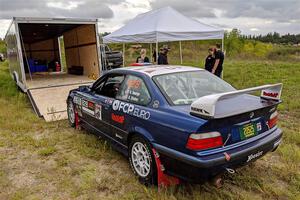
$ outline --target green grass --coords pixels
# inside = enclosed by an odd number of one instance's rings
[[[300,64],[281,61],[255,60],[251,61],[240,61],[226,59],[224,66],[224,79],[231,83],[238,88],[244,88],[268,83],[283,82],[283,103],[280,107],[280,126],[284,131],[283,142],[275,153],[271,153],[254,163],[239,169],[236,174],[225,176],[223,188],[219,189],[215,188],[210,182],[200,185],[191,185],[187,184],[158,191],[155,187],[145,187],[139,183],[130,170],[127,159],[112,149],[106,141],[84,131],[79,131],[69,127],[67,121],[62,121],[47,123],[42,119],[36,117],[25,94],[18,91],[9,74],[7,63],[0,63],[0,199],[148,199],[280,199],[300,199],[300,92]],[[196,60],[187,64],[201,66],[202,61]]]

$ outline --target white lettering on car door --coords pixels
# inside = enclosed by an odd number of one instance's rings
[[[151,115],[149,111],[135,107],[135,105],[128,103],[122,102],[118,100],[115,100],[112,105],[112,109],[115,111],[120,111],[126,114],[137,117],[143,119],[147,120],[149,119]]]

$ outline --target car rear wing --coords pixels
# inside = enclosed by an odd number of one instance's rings
[[[206,118],[217,118],[216,113],[216,108],[218,103],[222,100],[233,98],[239,95],[252,93],[257,91],[261,91],[261,93],[260,97],[264,99],[275,101],[274,104],[280,101],[281,94],[282,88],[282,83],[278,83],[276,84],[272,84],[254,87],[245,89],[228,92],[222,93],[213,94],[205,96],[202,97],[194,101],[191,105],[190,113],[199,116]]]

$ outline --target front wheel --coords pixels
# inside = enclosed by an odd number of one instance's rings
[[[150,185],[157,184],[157,176],[155,159],[150,145],[146,140],[139,136],[134,136],[130,143],[129,150],[129,160],[132,171],[133,170],[134,174],[138,176],[140,182],[146,185]]]
[[[68,120],[71,127],[75,127],[75,110],[74,105],[72,101],[72,99],[69,99],[67,102],[67,108]]]

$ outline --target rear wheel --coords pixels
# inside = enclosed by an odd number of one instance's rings
[[[157,184],[157,176],[155,159],[150,145],[146,140],[139,136],[134,136],[131,141],[130,143],[129,150],[129,159],[130,165],[134,173],[134,174],[138,176],[140,182],[146,185],[147,185]]]
[[[74,105],[72,101],[72,99],[69,99],[67,103],[67,108],[68,120],[71,127],[75,127],[75,110]]]

